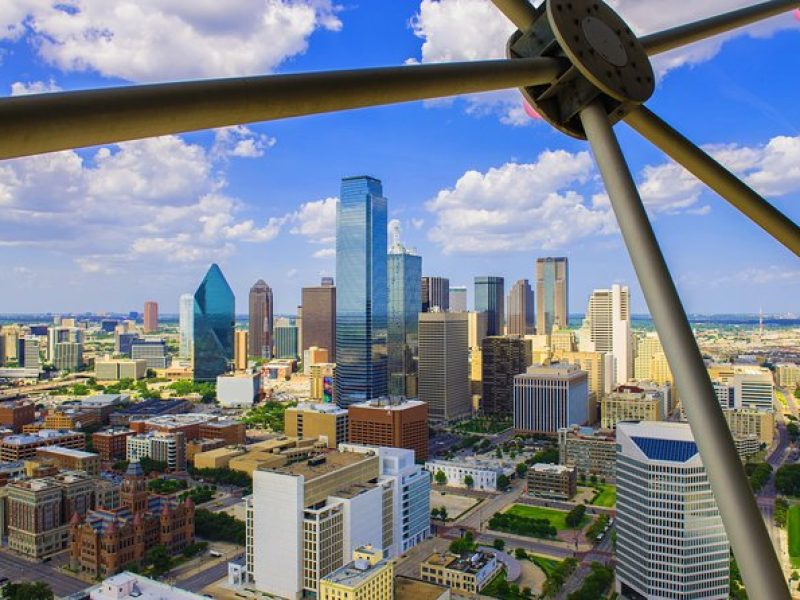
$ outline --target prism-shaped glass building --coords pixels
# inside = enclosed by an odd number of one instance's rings
[[[212,264],[194,295],[193,334],[194,340],[193,355],[194,381],[216,381],[217,376],[228,371],[233,360],[234,352],[235,297],[218,265]]]

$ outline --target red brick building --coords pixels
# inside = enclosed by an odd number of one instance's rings
[[[0,425],[8,427],[12,429],[16,432],[21,432],[23,425],[35,422],[35,406],[32,402],[26,401],[8,401],[4,402],[0,402]]]
[[[349,431],[349,441],[355,444],[394,447],[414,450],[416,461],[428,460],[428,415],[427,404],[421,401],[398,398],[382,398],[362,403],[350,405],[348,409]]]
[[[126,455],[126,441],[129,436],[134,435],[134,431],[127,429],[112,429],[110,430],[96,432],[92,434],[92,440],[94,449],[99,455],[101,460],[108,461],[124,459]]]
[[[71,549],[70,554],[71,566],[95,577],[109,577],[131,564],[140,565],[151,548],[158,545],[164,545],[169,553],[175,554],[194,541],[194,505],[189,497],[182,503],[173,497],[150,494],[147,489],[147,481],[138,461],[132,461],[124,478],[120,495],[120,508],[113,510],[96,510],[88,512],[84,519],[76,512],[70,522]]]
[[[228,420],[223,421],[214,421],[206,423],[200,426],[199,431],[199,438],[208,439],[222,439],[228,445],[240,445],[246,442],[246,425],[240,421]]]

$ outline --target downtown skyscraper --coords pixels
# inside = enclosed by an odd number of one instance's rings
[[[192,359],[193,337],[194,333],[193,328],[194,306],[194,299],[193,295],[188,293],[180,295],[179,302],[179,357],[185,359]]]
[[[421,279],[422,312],[429,312],[438,309],[445,312],[450,309],[450,299],[449,295],[450,289],[448,278],[435,276],[426,276]]]
[[[273,296],[271,288],[260,278],[251,288],[249,294],[249,317],[248,338],[249,354],[254,357],[265,358],[272,358],[273,348]]]
[[[474,279],[475,290],[474,301],[476,312],[487,312],[487,331],[486,336],[503,335],[503,322],[505,314],[504,305],[504,278],[493,276],[479,276]]]
[[[194,295],[194,304],[193,325],[194,333],[193,364],[195,381],[216,381],[216,377],[228,371],[234,357],[235,297],[218,265],[212,264]]]
[[[386,395],[388,391],[387,348],[388,305],[387,262],[387,201],[384,197],[380,180],[367,176],[348,177],[342,180],[340,199],[337,208],[336,273],[338,288],[336,311],[336,355],[335,402],[342,407]]]
[[[633,343],[630,316],[630,299],[628,287],[615,284],[609,289],[598,289],[593,291],[589,301],[585,319],[587,323],[592,345],[591,350],[613,356],[612,373],[614,384],[624,384],[633,376]]]
[[[416,398],[417,390],[418,333],[421,295],[421,280],[422,258],[405,247],[398,241],[391,246],[388,256],[388,348],[389,394]]]
[[[510,291],[508,296],[507,309],[507,333],[510,335],[517,335],[521,336],[534,334],[535,330],[534,296],[533,291],[527,279],[522,279],[515,282]]]
[[[564,257],[546,257],[537,259],[536,268],[536,333],[550,335],[555,325],[565,329],[568,325],[568,259]]]
[[[301,353],[312,346],[327,349],[330,362],[335,362],[336,352],[335,336],[336,328],[336,288],[332,278],[324,277],[319,286],[307,287],[302,288],[302,344]]]

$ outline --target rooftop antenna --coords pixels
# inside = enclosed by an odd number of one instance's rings
[[[565,134],[589,142],[678,388],[682,391],[686,413],[750,598],[789,600],[789,590],[670,273],[612,126],[622,120],[701,180],[796,255],[800,256],[800,228],[714,159],[644,105],[654,92],[655,82],[650,57],[795,9],[800,0],[772,0],[640,37],[603,0],[545,0],[536,8],[526,0],[491,0],[517,28],[507,43],[507,59],[167,83],[0,98],[0,159],[282,118],[517,87],[543,119]],[[694,103],[692,112],[704,108]]]

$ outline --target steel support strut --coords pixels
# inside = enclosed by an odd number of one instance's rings
[[[754,600],[786,600],[790,598],[788,588],[722,411],[714,391],[687,318],[636,187],[604,108],[599,102],[593,102],[582,110],[581,119],[606,188],[640,284],[673,375],[716,500],[724,525],[749,595]]]
[[[530,28],[537,16],[536,9],[532,6],[528,0],[492,0],[493,3],[520,31],[525,32]]]
[[[624,117],[625,121],[640,134],[689,171],[794,253],[800,257],[800,229],[794,222],[779,211],[733,174],[651,111],[643,106]]]
[[[570,65],[563,59],[543,57],[523,60],[495,60],[421,65],[183,82],[25,96],[0,99],[0,159],[169,134],[305,115],[546,83],[560,76]]]
[[[699,41],[788,11],[794,8],[800,7],[800,0],[772,0],[763,3],[750,6],[737,10],[641,37],[640,42],[649,56],[651,56]]]

